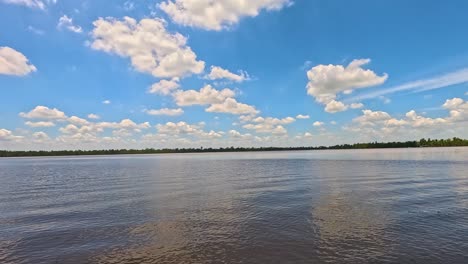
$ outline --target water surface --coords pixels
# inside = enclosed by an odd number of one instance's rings
[[[0,159],[0,263],[293,263],[467,263],[468,255],[468,148],[426,148],[418,149],[357,150],[188,154],[73,157],[16,158]]]

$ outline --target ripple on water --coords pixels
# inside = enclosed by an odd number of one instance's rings
[[[464,263],[468,257],[468,152],[465,147],[449,149],[415,149],[356,151],[325,151],[265,153],[232,153],[103,157],[0,159],[0,263],[273,263]]]

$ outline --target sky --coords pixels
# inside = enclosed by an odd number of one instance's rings
[[[445,1],[303,0],[202,0],[124,1],[0,0],[0,149],[17,150],[218,147],[243,146],[315,146],[374,141],[403,141],[424,138],[468,137],[468,2],[464,0]]]

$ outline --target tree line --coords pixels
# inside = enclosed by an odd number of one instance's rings
[[[445,147],[468,146],[468,140],[455,137],[454,138],[444,139],[426,139],[424,138],[418,141],[394,142],[376,142],[364,143],[346,144],[330,146],[308,147],[238,147],[216,148],[192,148],[156,149],[152,148],[140,149],[118,149],[96,150],[62,150],[40,151],[16,151],[0,150],[0,157],[15,157],[38,156],[61,156],[94,155],[111,155],[134,154],[152,154],[175,153],[193,153],[216,152],[234,152],[257,151],[282,151],[305,150],[347,149],[364,149],[387,148],[406,148],[429,147]]]

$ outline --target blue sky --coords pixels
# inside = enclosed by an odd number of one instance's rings
[[[329,145],[362,141],[410,140],[425,137],[467,137],[468,103],[468,35],[466,31],[468,3],[464,1],[346,1],[262,0],[245,2],[237,0],[204,1],[198,0],[133,1],[85,1],[37,0],[0,0],[0,90],[0,149],[23,149],[184,147]]]

